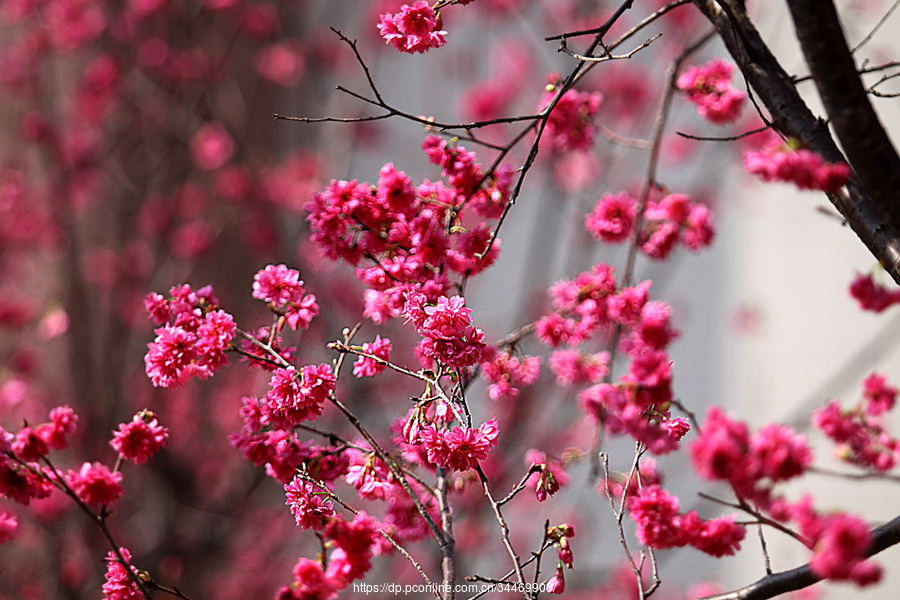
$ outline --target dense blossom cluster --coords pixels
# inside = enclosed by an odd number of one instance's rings
[[[845,163],[826,163],[820,155],[808,149],[800,148],[792,141],[786,142],[776,135],[771,134],[760,150],[749,151],[744,154],[744,166],[749,173],[760,176],[764,181],[776,181],[792,183],[799,188],[835,192],[845,184],[850,174],[850,167]]]
[[[66,484],[71,488],[79,499],[86,504],[99,507],[113,504],[124,492],[121,484],[122,478],[122,472],[112,471],[105,465],[97,462],[91,463],[85,462],[78,471],[69,470],[65,477]]]
[[[703,117],[716,124],[727,124],[735,121],[739,115],[746,96],[742,91],[732,88],[730,82],[733,71],[733,65],[721,59],[716,59],[704,65],[690,67],[680,74],[677,81],[677,86],[685,95],[688,100],[697,106],[698,113]]]
[[[511,168],[502,166],[491,174],[484,173],[474,153],[431,134],[422,145],[432,163],[440,165],[449,185],[441,181],[426,181],[415,187],[407,175],[389,163],[382,168],[377,185],[347,181],[333,181],[306,206],[313,231],[311,238],[328,258],[344,260],[357,267],[356,276],[367,286],[365,315],[377,323],[399,316],[404,308],[406,291],[413,288],[433,302],[450,290],[450,273],[466,276],[475,275],[492,264],[499,252],[499,242],[495,239],[490,249],[491,229],[484,220],[500,217],[507,203],[513,174]]]
[[[447,32],[443,30],[440,17],[430,5],[425,0],[419,0],[410,5],[403,5],[398,13],[382,14],[378,28],[385,41],[402,52],[411,53],[422,53],[432,48],[437,48],[445,44]]]
[[[642,543],[654,548],[663,549],[690,545],[708,554],[718,557],[732,555],[739,549],[746,532],[744,527],[735,523],[734,516],[721,517],[710,520],[702,520],[694,510],[681,514],[678,499],[667,492],[656,484],[643,487],[638,494],[629,496],[627,500],[627,507],[630,515],[636,524],[636,536]]]
[[[188,284],[171,288],[169,299],[153,292],[144,299],[147,311],[156,323],[162,326],[155,330],[156,336],[154,341],[148,344],[148,351],[145,357],[145,371],[156,387],[179,387],[193,377],[208,378],[217,370],[230,362],[225,354],[235,334],[236,326],[232,316],[217,307],[218,303],[210,286],[194,291]]]
[[[821,577],[837,580],[851,580],[860,585],[872,584],[880,579],[881,567],[866,560],[870,537],[869,527],[857,517],[842,513],[820,513],[814,509],[808,496],[796,503],[774,493],[774,484],[795,478],[803,474],[812,463],[812,452],[805,438],[783,425],[770,424],[751,435],[747,425],[728,416],[719,407],[712,407],[699,435],[690,447],[695,469],[703,478],[728,482],[739,496],[754,503],[757,507],[781,522],[795,522],[807,545],[813,552],[810,566]],[[818,412],[813,422],[828,433],[832,427],[839,428],[844,421],[833,414],[834,408],[830,405]],[[867,388],[872,396],[890,395],[890,391],[884,389],[882,380],[870,378]]]
[[[477,467],[478,462],[485,459],[490,448],[497,445],[499,432],[498,425],[494,418],[481,424],[478,428],[459,426],[451,428],[439,428],[433,423],[428,427],[423,428],[418,431],[418,442],[424,449],[430,463],[455,471],[464,471]]]
[[[538,339],[555,349],[565,344],[570,349],[558,350],[551,359],[551,365],[561,382],[594,383],[580,391],[578,397],[583,410],[605,426],[609,433],[630,435],[654,453],[665,453],[675,449],[685,432],[679,420],[672,426],[668,404],[672,397],[671,364],[666,349],[679,333],[672,327],[670,308],[663,303],[649,300],[650,281],[632,287],[618,288],[612,268],[603,262],[573,279],[560,281],[551,288],[554,311],[539,319],[535,324]],[[615,327],[622,331],[620,346],[630,358],[629,369],[616,384],[597,380],[606,376],[608,355],[602,354],[588,356],[576,348],[595,335],[611,332]]]
[[[423,366],[428,367],[434,362],[450,367],[459,368],[473,366],[480,361],[485,348],[483,332],[472,325],[471,310],[465,306],[465,299],[457,295],[449,299],[443,296],[438,298],[436,304],[429,304],[425,295],[415,291],[408,291],[403,312],[423,337],[416,347],[416,353]]]
[[[312,320],[318,315],[319,308],[314,295],[305,293],[299,271],[289,268],[284,264],[278,265],[269,265],[255,275],[253,286],[253,297],[271,304],[275,310],[282,314],[290,328],[294,330],[307,328]]]
[[[649,257],[658,260],[665,260],[679,242],[693,252],[710,245],[715,234],[711,213],[706,205],[692,200],[684,194],[672,193],[657,199],[649,199],[641,219],[641,228],[637,235],[641,250]],[[637,217],[637,200],[624,192],[603,195],[596,203],[592,212],[585,216],[585,228],[598,240],[615,243],[624,241],[632,236],[634,224]]]

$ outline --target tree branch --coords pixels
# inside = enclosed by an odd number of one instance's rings
[[[871,105],[843,33],[834,5],[831,1],[787,0],[788,5],[803,54],[832,126],[863,188],[882,214],[897,230],[900,225],[900,159]]]
[[[786,73],[761,37],[740,2],[733,0],[694,0],[694,3],[716,28],[726,47],[741,69],[748,82],[770,112],[773,124],[782,133],[798,139],[807,147],[819,153],[829,162],[845,161],[844,156],[836,145],[825,123],[815,117],[799,94],[791,77]],[[896,282],[900,283],[900,240],[896,230],[877,207],[856,175],[852,175],[845,189],[827,196],[856,234]]]
[[[807,564],[794,569],[768,575],[743,588],[722,594],[706,597],[699,600],[763,600],[811,586],[823,579],[811,571],[811,567]],[[872,556],[881,552],[890,547],[900,543],[900,515],[889,522],[872,530],[872,542],[865,556]]]

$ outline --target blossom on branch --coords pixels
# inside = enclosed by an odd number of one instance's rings
[[[318,489],[314,485],[296,475],[292,481],[284,486],[286,497],[286,502],[295,518],[297,524],[302,530],[311,529],[319,532],[330,519],[334,518],[333,502],[328,498],[326,493]]]
[[[464,471],[476,467],[480,461],[485,459],[490,448],[497,445],[497,439],[499,431],[496,419],[492,419],[483,423],[477,428],[471,428],[463,426],[456,426],[451,429],[443,428],[439,429],[433,424],[420,430],[418,434],[418,440],[427,453],[428,460],[432,463],[454,471]]]
[[[146,597],[139,589],[128,572],[128,568],[136,575],[137,569],[130,565],[123,564],[114,551],[110,551],[106,557],[107,569],[105,576],[105,583],[101,586],[107,600],[141,600]],[[119,552],[126,562],[130,564],[131,554],[127,549],[120,547]]]
[[[372,377],[384,371],[387,365],[372,358],[365,356],[361,356],[354,362],[353,369],[353,374],[357,377]],[[390,339],[376,335],[375,339],[372,343],[366,342],[362,344],[362,351],[372,355],[384,361],[389,361],[392,347]]]
[[[900,302],[900,289],[891,290],[884,286],[876,282],[871,273],[863,274],[858,273],[851,285],[849,289],[850,295],[858,302],[860,309],[879,313],[890,307]]]
[[[703,117],[716,124],[725,124],[733,122],[739,115],[746,96],[743,92],[731,87],[730,81],[734,67],[729,63],[720,59],[716,59],[702,66],[689,67],[678,77],[677,84],[678,89],[685,93],[687,100],[697,106],[698,113]]]
[[[799,143],[793,140],[784,141],[774,133],[769,135],[769,140],[760,150],[747,152],[744,156],[744,166],[748,172],[759,176],[765,181],[776,181],[793,183],[800,189],[821,190],[827,192],[835,192],[844,186],[850,174],[850,167],[845,163],[826,163],[820,155],[810,150],[798,147]]]
[[[426,1],[419,0],[410,5],[403,5],[399,12],[382,14],[378,28],[385,41],[402,52],[411,53],[423,53],[432,48],[436,48],[444,45],[447,32],[441,29],[442,25],[440,17]]]
[[[119,430],[114,433],[113,439],[110,443],[123,459],[132,461],[136,464],[143,464],[160,449],[166,445],[169,433],[168,429],[160,425],[155,414],[149,411],[142,411],[134,416],[133,420],[119,425]]]
[[[746,532],[745,528],[734,523],[734,516],[722,517],[710,520],[703,520],[693,511],[681,514],[678,499],[664,490],[658,485],[645,486],[637,495],[629,497],[626,504],[630,515],[636,524],[636,536],[641,543],[653,548],[664,549],[689,545],[712,556],[732,555],[739,549]]]
[[[74,492],[81,501],[88,505],[95,506],[106,506],[116,501],[123,493],[121,472],[114,472],[100,462],[91,463],[85,462],[79,471],[69,470],[65,477],[66,483]]]
[[[593,122],[593,118],[599,110],[603,100],[603,95],[599,92],[585,92],[569,89],[562,96],[554,107],[546,122],[546,130],[545,135],[555,150],[561,152],[573,150],[588,150],[593,146],[596,127]],[[542,108],[546,107],[556,94],[556,89],[546,92],[541,104]]]

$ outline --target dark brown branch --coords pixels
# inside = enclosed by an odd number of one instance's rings
[[[771,114],[773,125],[784,134],[797,139],[807,147],[819,153],[829,162],[839,162],[845,159],[836,145],[825,123],[815,117],[798,93],[792,79],[784,70],[763,40],[740,3],[735,0],[694,0],[695,4],[716,28],[726,47],[741,69],[743,74]],[[895,228],[880,211],[856,177],[852,176],[845,189],[827,196],[857,235],[896,282],[900,283],[900,239]]]
[[[802,51],[832,126],[862,186],[877,208],[895,229],[900,229],[900,159],[878,118],[870,102],[847,44],[833,3],[819,0],[787,0]]]
[[[763,600],[808,587],[822,580],[821,576],[815,575],[808,564],[794,569],[765,576],[752,584],[743,588],[722,594],[706,597],[701,600]],[[900,515],[889,522],[872,530],[872,542],[866,556],[872,556],[900,543]]]

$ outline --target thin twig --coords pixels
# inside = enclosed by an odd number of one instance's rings
[[[582,55],[570,50],[564,44],[557,50],[566,54],[577,60],[588,63],[597,63],[606,62],[614,60],[620,60],[629,59],[641,50],[647,47],[662,35],[661,33],[650,38],[640,45],[628,53],[621,55],[613,55],[608,53],[600,57]]]
[[[480,466],[476,464],[476,471],[482,483],[485,494],[493,510],[497,522],[500,529],[501,539],[512,561],[514,570],[518,581],[522,586],[522,591],[523,595],[527,600],[535,597],[527,588],[523,571],[519,558],[513,547],[509,537],[509,528],[503,516],[499,505],[493,496],[488,480]]]

